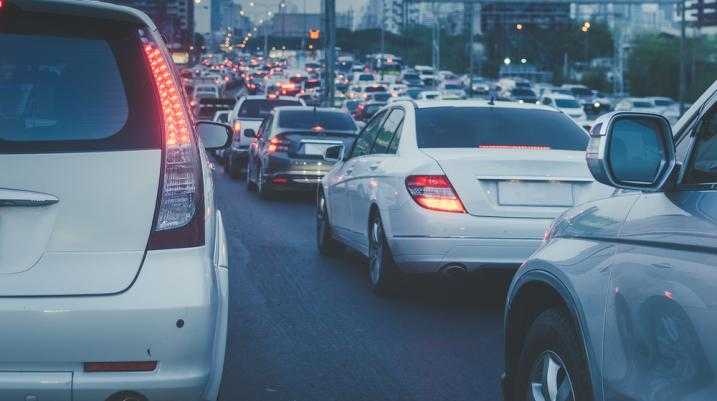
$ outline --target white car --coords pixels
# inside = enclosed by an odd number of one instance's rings
[[[219,90],[218,86],[214,85],[199,85],[194,88],[193,96],[195,99],[206,98],[219,98]]]
[[[439,91],[434,91],[428,90],[430,91],[421,91],[418,96],[418,100],[441,100],[443,94]]]
[[[611,195],[613,190],[594,181],[587,168],[584,157],[589,135],[562,113],[552,108],[539,105],[478,101],[395,102],[378,112],[361,132],[351,148],[344,150],[339,146],[326,149],[325,158],[338,163],[322,180],[317,199],[317,243],[320,253],[331,255],[346,245],[369,257],[370,286],[377,293],[391,290],[400,273],[440,273],[451,275],[488,268],[517,268],[541,243],[544,233],[553,219],[568,208],[586,201]]]
[[[583,127],[589,126],[589,123],[587,119],[587,115],[581,103],[573,96],[556,93],[548,93],[541,98],[539,102],[543,104],[557,109],[569,116],[572,119],[579,125]]]
[[[169,54],[153,22],[137,10],[105,3],[68,1],[38,2],[12,1],[12,23],[0,29],[0,52],[3,56],[0,85],[5,91],[0,119],[0,172],[0,222],[0,400],[88,401],[93,400],[216,401],[223,369],[227,333],[228,299],[228,256],[222,217],[215,204],[211,172],[205,150],[227,146],[230,127],[212,122],[193,123]]]
[[[619,101],[615,106],[615,111],[630,111],[660,114],[661,108],[657,107],[653,101],[649,98],[626,98]]]

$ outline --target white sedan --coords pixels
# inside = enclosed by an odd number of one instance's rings
[[[337,146],[326,150],[325,159],[337,162],[333,170],[322,179],[317,198],[317,245],[322,254],[336,254],[344,244],[369,257],[370,286],[377,294],[390,290],[400,273],[440,273],[451,275],[487,268],[515,268],[537,249],[550,222],[566,209],[583,202],[612,194],[612,190],[594,181],[585,164],[585,150],[589,136],[566,115],[552,108],[539,105],[477,101],[404,101],[391,104],[376,114],[362,131],[351,148],[344,150]]]

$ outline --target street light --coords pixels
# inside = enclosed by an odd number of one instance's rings
[[[516,28],[517,30],[521,30],[523,29],[523,25],[519,23],[517,25],[516,23]]]
[[[520,62],[523,64],[526,64],[527,63],[527,59],[525,58],[521,58]]]
[[[509,65],[511,63],[511,59],[507,57],[503,60],[503,62],[505,65]]]

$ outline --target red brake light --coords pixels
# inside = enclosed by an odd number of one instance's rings
[[[405,181],[407,190],[415,202],[422,207],[432,210],[459,213],[465,213],[465,209],[460,199],[456,193],[447,177],[443,175],[417,175],[413,176],[408,176]]]
[[[149,239],[148,249],[164,249],[197,246],[204,243],[203,202],[200,161],[188,111],[181,93],[179,84],[171,70],[172,66],[157,44],[148,41],[144,45],[144,50],[153,78],[161,112],[164,141],[162,156],[162,168],[156,215],[153,229]]]
[[[273,137],[269,142],[267,149],[268,153],[284,152],[288,151],[289,142],[279,137]]]

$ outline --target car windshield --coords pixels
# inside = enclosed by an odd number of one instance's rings
[[[274,100],[268,99],[248,99],[242,103],[238,112],[238,118],[263,118],[268,115],[275,107],[284,106],[299,106],[302,104],[297,100],[290,100],[278,99]]]
[[[535,97],[536,95],[532,90],[526,89],[515,89],[510,92],[514,96],[518,96]]]
[[[419,148],[468,148],[495,147],[584,151],[587,145],[588,139],[587,133],[571,121],[569,117],[559,112],[546,110],[492,107],[429,107],[416,110],[417,143]]]
[[[591,90],[586,88],[572,88],[571,91],[573,95],[578,96],[584,97],[587,96],[593,96],[593,94]]]
[[[359,81],[363,81],[367,82],[369,81],[373,81],[374,79],[373,75],[369,74],[360,74],[358,78]]]
[[[670,106],[675,103],[674,102],[669,100],[663,99],[657,99],[653,101],[656,106],[662,106],[660,107],[666,106]]]
[[[447,84],[446,86],[445,84],[445,89],[450,90],[459,90],[462,88],[459,85],[455,84]]]
[[[386,92],[386,88],[382,86],[370,86],[365,88],[365,92],[368,93],[382,92]]]
[[[356,131],[356,126],[353,120],[348,114],[341,112],[317,110],[283,110],[279,113],[278,120],[279,127],[284,128],[302,130],[312,130],[320,126],[322,130],[329,131]]]
[[[555,102],[557,107],[562,108],[579,108],[581,107],[579,103],[576,100],[572,99],[556,99]]]
[[[374,100],[384,102],[388,100],[391,96],[390,94],[383,92],[381,93],[376,93],[371,95],[371,98]]]
[[[633,102],[633,107],[636,108],[652,108],[653,106],[651,103],[643,101],[637,101]]]
[[[381,108],[386,105],[385,104],[377,103],[370,103],[372,104],[367,104],[364,110],[366,114],[367,114],[371,115],[375,113]]]

